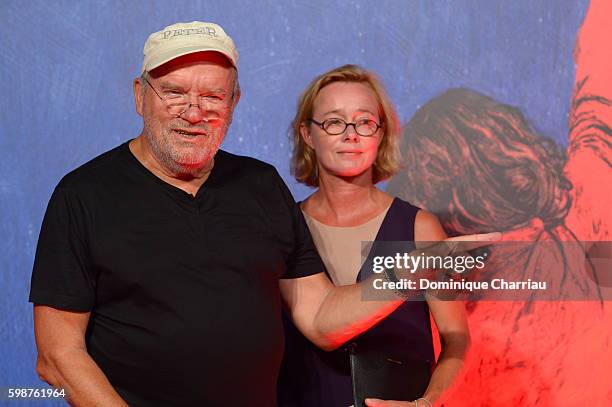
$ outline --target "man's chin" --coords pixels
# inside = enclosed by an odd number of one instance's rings
[[[219,148],[219,146],[214,147],[209,145],[204,148],[191,146],[187,148],[177,148],[172,152],[170,152],[169,157],[171,160],[175,171],[187,175],[193,175],[197,176],[211,170],[214,163],[214,158]]]
[[[176,170],[182,175],[197,176],[202,174],[211,170],[213,165],[213,157],[207,157],[206,159],[200,160],[183,160],[174,162]]]

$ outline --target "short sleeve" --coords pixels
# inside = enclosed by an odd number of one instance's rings
[[[294,238],[293,249],[286,262],[286,270],[281,278],[287,279],[304,277],[326,271],[324,265],[319,255],[303,215],[300,209],[286,185],[278,173],[274,169],[274,176],[280,192],[283,203],[289,212],[292,225],[291,225]]]
[[[83,203],[79,201],[75,192],[64,187],[60,184],[53,193],[48,205],[43,221],[36,251],[32,276],[29,301],[35,304],[76,311],[90,311],[95,303],[95,278],[85,237],[85,213]]]

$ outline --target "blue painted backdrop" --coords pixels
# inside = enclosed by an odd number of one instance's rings
[[[31,305],[27,301],[31,269],[39,228],[49,196],[59,179],[68,171],[128,139],[138,135],[142,124],[133,107],[132,81],[139,73],[142,60],[142,46],[149,33],[174,22],[198,20],[219,22],[236,41],[240,54],[240,81],[244,92],[223,148],[232,152],[253,156],[276,165],[297,198],[303,198],[309,190],[295,183],[288,173],[289,146],[287,132],[299,92],[316,75],[341,64],[356,63],[380,73],[404,123],[423,102],[450,87],[469,86],[505,102],[521,106],[538,131],[565,144],[566,124],[574,70],[572,55],[574,38],[587,6],[587,0],[519,0],[395,1],[373,2],[366,0],[332,2],[322,0],[260,1],[247,0],[170,2],[102,1],[3,1],[0,7],[0,77],[2,81],[0,111],[0,386],[32,387],[41,385],[34,371],[36,357],[32,326]]]

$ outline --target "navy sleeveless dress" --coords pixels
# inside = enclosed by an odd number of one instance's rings
[[[283,318],[285,329],[286,347],[278,384],[278,407],[347,407],[353,404],[353,395],[349,355],[346,346],[331,352],[323,351],[303,336],[293,324],[288,316],[284,313]],[[352,341],[367,346],[401,349],[403,353],[413,359],[425,361],[433,366],[434,356],[428,304],[424,301],[406,301],[385,319]],[[414,221],[419,208],[395,197],[386,215],[377,234],[375,241],[414,241]],[[366,279],[371,272],[371,267],[363,266],[356,280]],[[410,250],[414,249],[414,243],[411,247],[404,246]]]

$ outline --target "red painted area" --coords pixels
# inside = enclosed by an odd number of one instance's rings
[[[446,397],[446,406],[612,406],[612,301],[602,302],[484,302],[467,304],[473,340],[472,350],[467,360],[465,373]],[[572,233],[580,240],[612,240],[612,135],[609,128],[612,124],[612,77],[612,1],[594,0],[581,29],[576,49],[576,86],[570,120],[570,135],[565,173],[572,184],[572,206],[565,220],[566,232],[556,231],[557,236],[562,239]],[[515,229],[506,235],[506,240],[531,240],[539,225]]]
[[[553,144],[533,132],[519,110],[499,103],[479,93],[463,89],[449,91],[424,105],[405,127],[402,151],[408,168],[389,184],[391,191],[438,214],[450,234],[465,234],[501,230],[506,241],[563,242],[612,240],[612,45],[612,0],[593,0],[580,31],[576,46],[576,79],[569,124],[567,162]],[[541,406],[545,407],[612,406],[612,301],[481,301],[466,303],[473,344],[462,375],[444,397],[444,406]],[[527,257],[505,252],[515,263],[516,271],[529,270],[543,276],[552,270],[563,269],[567,277],[560,286],[561,291],[580,288],[585,276],[563,260],[576,256],[570,249],[559,246],[558,250],[538,251],[544,262],[530,262]],[[612,270],[608,268],[599,276],[610,282]]]

